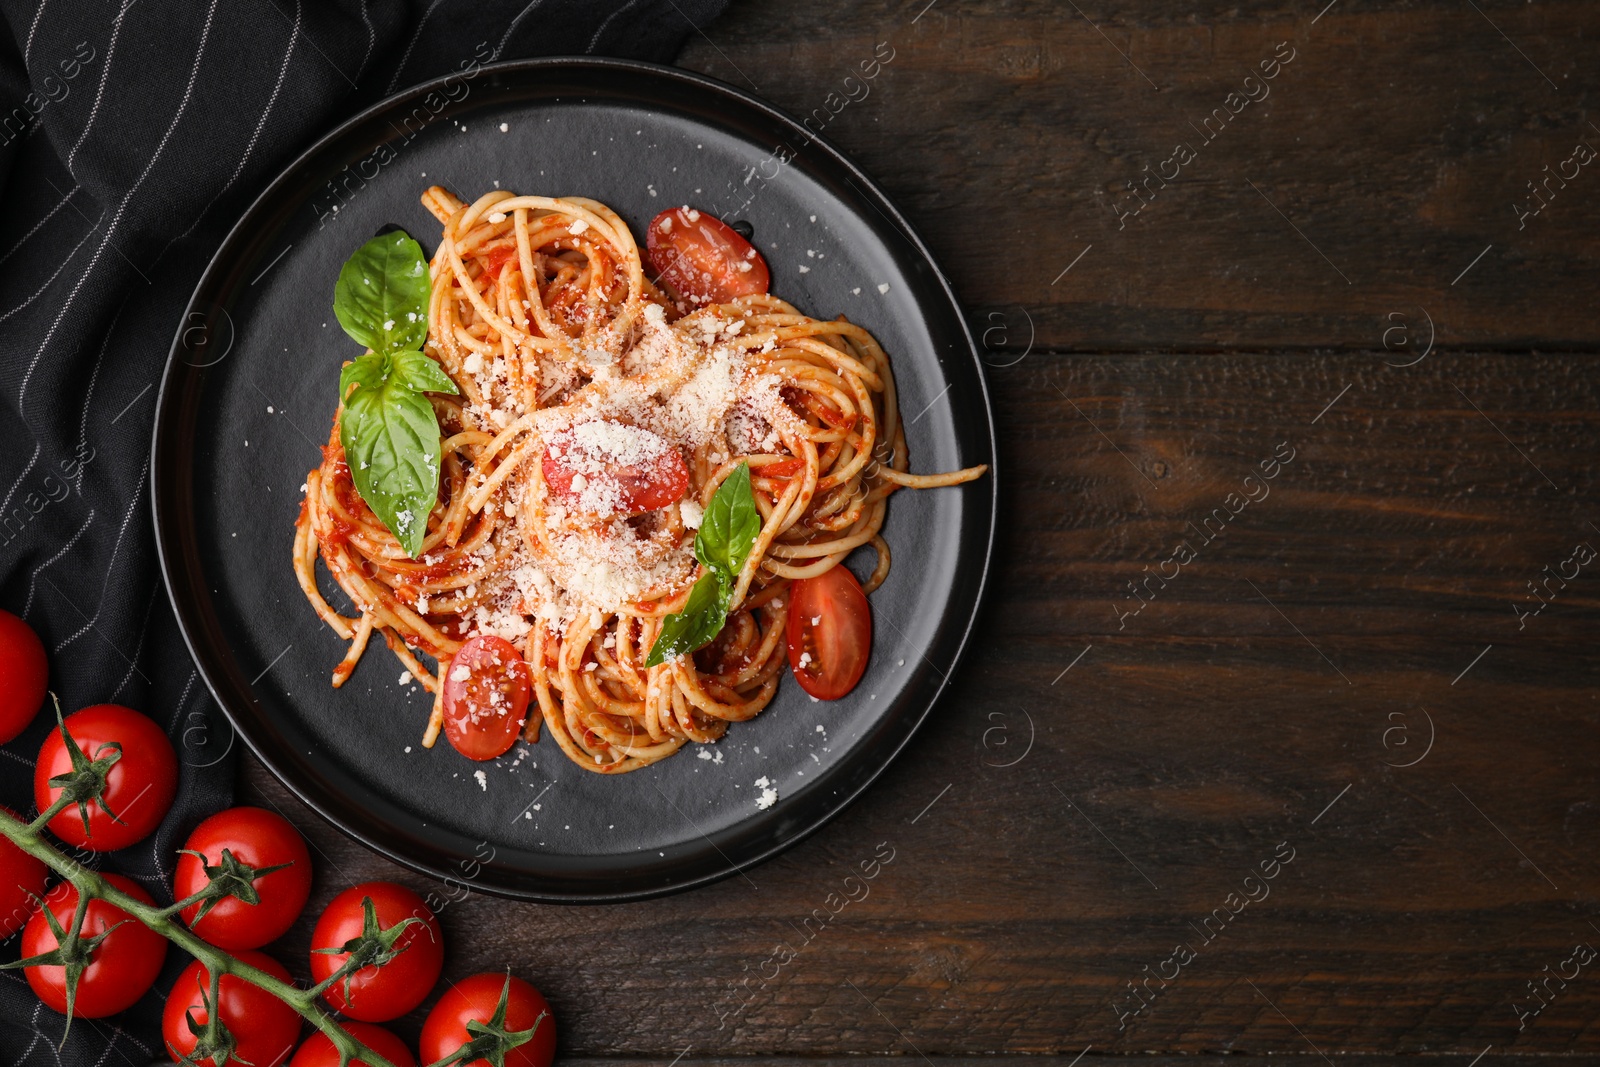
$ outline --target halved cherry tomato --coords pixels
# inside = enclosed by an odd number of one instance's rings
[[[440,998],[427,1017],[420,1040],[421,1059],[426,1063],[436,1062],[454,1053],[472,1037],[465,1026],[469,1021],[486,1022],[492,1019],[508,980],[507,974],[490,972],[474,975],[452,985]],[[504,1058],[505,1067],[550,1067],[554,1059],[556,1040],[554,1019],[546,999],[529,982],[510,976],[504,1029],[515,1032],[533,1028],[541,1013],[546,1013],[530,1040],[510,1051]],[[488,1067],[487,1059],[476,1059],[462,1067]]]
[[[189,835],[177,860],[174,881],[174,899],[185,899],[207,886],[206,865],[219,866],[225,849],[239,862],[256,869],[289,864],[252,882],[259,900],[254,906],[234,897],[224,898],[197,920],[200,905],[192,905],[180,914],[195,933],[216,946],[232,950],[257,948],[278,938],[292,926],[307,902],[313,877],[307,844],[293,825],[276,813],[253,807],[234,807],[208,817]],[[204,862],[188,852],[199,852],[205,857]]]
[[[43,862],[22,850],[5,838],[0,837],[0,941],[8,938],[25,925],[38,906],[36,898],[43,898],[48,870]],[[1,807],[9,815],[18,819],[17,814],[9,808]]]
[[[394,944],[400,953],[382,966],[369,966],[330,986],[321,996],[332,1008],[360,1021],[381,1022],[397,1018],[423,1003],[442,971],[444,949],[440,924],[421,897],[403,886],[386,882],[372,882],[355,885],[336,896],[322,913],[313,932],[310,957],[312,980],[319,983],[329,977],[348,957],[346,953],[320,951],[340,948],[362,933],[364,918],[363,898],[372,898],[379,926],[386,929],[412,916],[422,921],[408,926]]]
[[[387,1060],[395,1067],[416,1067],[416,1059],[402,1040],[391,1032],[377,1025],[358,1022],[341,1022],[342,1027],[354,1038]],[[302,1044],[290,1062],[289,1067],[341,1067],[339,1053],[329,1038],[317,1031]],[[367,1060],[359,1059],[352,1063],[365,1064]]]
[[[769,268],[760,253],[732,228],[713,216],[685,206],[661,212],[647,227],[647,257],[658,276],[680,295],[692,301],[722,303],[741,296],[767,293],[770,282]]]
[[[117,850],[138,842],[157,828],[171,806],[176,791],[178,762],[170,739],[152,719],[127,707],[111,704],[89,706],[65,718],[65,724],[78,748],[92,761],[109,752],[106,746],[120,744],[121,756],[108,772],[103,809],[98,802],[89,802],[89,833],[85,834],[83,820],[76,804],[64,808],[47,824],[52,833],[69,844],[97,851]],[[50,778],[73,771],[69,752],[58,728],[46,737],[34,768],[34,800],[40,812],[48,808],[62,790],[49,784]]]
[[[554,494],[570,507],[584,513],[634,515],[666,507],[680,499],[688,489],[690,475],[679,451],[652,431],[609,420],[594,420],[554,434],[548,441],[541,465],[545,481]],[[630,457],[630,462],[621,462],[618,455]]]
[[[46,694],[48,668],[44,646],[33,629],[22,619],[8,612],[0,611],[0,745],[13,740],[31,723],[39,711]]]
[[[219,981],[217,1011],[237,1044],[229,1063],[242,1062],[258,1067],[276,1067],[287,1060],[300,1034],[301,1018],[294,1009],[271,994],[232,975],[224,974]],[[196,959],[179,975],[166,1002],[162,1018],[162,1037],[176,1060],[192,1053],[198,1040],[187,1024],[186,1013],[202,1026],[210,1016],[201,995],[210,996],[210,974],[202,962]],[[236,953],[237,958],[290,985],[294,982],[286,968],[276,960],[258,951],[247,950]],[[197,1064],[212,1067],[214,1060],[210,1057],[199,1059]]]
[[[470,759],[481,761],[495,758],[508,750],[522,731],[532,690],[529,667],[512,644],[499,636],[481,635],[470,639],[455,653],[445,673],[443,709],[444,731],[453,748]]]
[[[73,1014],[79,1018],[99,1018],[123,1011],[140,999],[153,985],[165,959],[167,940],[107,901],[96,899],[89,901],[81,929],[88,937],[111,931],[96,948],[78,983]],[[25,968],[27,980],[40,1000],[57,1012],[66,1013],[65,969],[60,966],[37,965]],[[33,913],[24,931],[21,948],[23,958],[48,953],[59,945],[41,910]],[[77,890],[66,882],[52,890],[44,902],[64,930],[70,928],[79,899]],[[109,884],[147,905],[155,902],[140,885],[121,875],[107,873],[102,875]]]
[[[794,580],[790,588],[791,602],[786,626],[789,663],[795,678],[807,693],[819,699],[834,700],[843,697],[857,685],[865,671],[871,647],[872,627],[867,598],[854,574],[841,564],[817,577]]]

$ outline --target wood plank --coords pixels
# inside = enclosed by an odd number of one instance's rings
[[[992,594],[974,646],[924,733],[858,805],[806,843],[740,879],[659,901],[604,907],[537,907],[472,895],[445,910],[450,976],[508,965],[546,990],[559,1011],[563,1056],[961,1056],[1000,1051],[1072,1058],[1092,1043],[1095,1053],[1477,1054],[1600,1053],[1600,978],[1591,962],[1520,1029],[1515,1007],[1535,1005],[1526,983],[1562,966],[1576,943],[1599,944],[1600,664],[1593,654],[1600,560],[1551,585],[1542,611],[1527,585],[1599,543],[1591,447],[1600,432],[1600,389],[1582,356],[1447,355],[1396,369],[1381,351],[1305,359],[1243,354],[1198,358],[1032,355],[991,375],[1000,427],[1003,526]],[[310,831],[321,855],[312,909],[355,880],[384,876],[427,887],[336,835],[250,763],[243,795],[281,806]],[[809,931],[801,925],[883,841],[895,850],[865,897]],[[1187,538],[1195,556],[1139,595],[1129,594]],[[1194,956],[1163,989],[1156,974],[1183,943]],[[303,969],[309,917],[280,954]]]
[[[1595,27],[1588,0],[1428,1],[1400,6],[1316,1],[1251,0],[1201,15],[1186,7],[1079,4],[1076,10],[1048,0],[986,5],[904,0],[890,5],[842,5],[821,19],[810,6],[742,2],[689,45],[680,63],[757,92],[797,115],[820,113],[825,135],[863,163],[925,233],[981,332],[996,314],[1031,318],[1037,346],[1094,351],[1363,348],[1380,345],[1391,312],[1434,319],[1442,346],[1596,349],[1590,302],[1581,296],[1600,283],[1600,172],[1569,163],[1570,182],[1551,181],[1541,213],[1519,220],[1534,183],[1569,159],[1580,140],[1600,150],[1594,65],[1583,63]],[[844,83],[882,41],[894,58],[866,85]],[[1243,98],[1247,77],[1279,54],[1294,57]],[[1166,164],[1183,143],[1195,158]]]

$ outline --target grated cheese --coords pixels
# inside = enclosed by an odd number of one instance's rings
[[[746,317],[709,306],[673,323],[662,306],[646,300],[636,317],[593,332],[569,360],[544,360],[531,350],[463,353],[460,366],[477,386],[477,397],[463,404],[463,420],[474,430],[495,434],[510,429],[514,435],[506,451],[530,443],[523,465],[484,505],[515,521],[474,551],[484,566],[464,588],[431,594],[460,605],[467,636],[492,634],[513,642],[524,639],[537,621],[555,635],[591,613],[609,614],[635,601],[685,587],[697,574],[692,535],[703,520],[703,504],[691,493],[677,502],[675,518],[623,515],[630,498],[627,469],[652,466],[673,453],[686,464],[722,464],[729,456],[777,449],[785,434],[804,434],[804,423],[787,407],[778,375],[756,373],[754,349],[774,350],[770,326],[754,341]],[[538,373],[535,403],[526,402],[525,384],[512,376]],[[569,481],[536,475],[550,461]],[[593,225],[575,218],[567,230],[579,234]],[[678,221],[694,221],[698,213],[685,212]]]

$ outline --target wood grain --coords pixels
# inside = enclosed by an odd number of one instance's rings
[[[1599,540],[1590,447],[1600,429],[1600,392],[1581,357],[1446,354],[1400,369],[1381,351],[1312,357],[1031,355],[990,375],[1001,429],[1003,520],[993,592],[970,655],[924,733],[861,802],[812,840],[739,879],[660,901],[608,907],[539,907],[473,896],[446,909],[450,976],[509,965],[551,995],[565,1056],[730,1057],[1027,1053],[1070,1059],[1080,1053],[1417,1054],[1600,1052],[1600,976],[1585,968],[1521,1029],[1512,1004],[1534,1005],[1525,983],[1559,967],[1577,943],[1599,944],[1596,842],[1600,826],[1600,669],[1591,650],[1600,601],[1593,560],[1534,617],[1528,583]],[[338,836],[251,765],[244,796],[280,805],[311,832],[321,854],[314,907],[354,880],[382,876],[424,886]],[[801,924],[882,841],[895,851],[866,895],[807,939]],[[1135,613],[1127,582],[1142,583],[1187,538],[1195,555]],[[1181,942],[1195,957],[1137,1013],[1128,984],[1160,971]],[[1220,508],[1209,543],[1188,528]],[[308,919],[283,954],[301,962]],[[799,953],[781,968],[769,962],[782,943]],[[1262,862],[1293,855],[1263,883]]]
[[[1251,0],[1201,12],[1188,5],[903,0],[886,5],[739,3],[686,50],[681,63],[756,92],[801,117],[823,108],[824,134],[864,165],[923,231],[982,331],[995,313],[1031,317],[1036,346],[1092,351],[1367,348],[1379,345],[1389,313],[1427,309],[1442,344],[1469,350],[1547,347],[1596,350],[1589,299],[1600,277],[1600,167],[1572,165],[1577,177],[1549,185],[1548,207],[1524,222],[1515,207],[1583,141],[1600,150],[1600,130],[1590,123],[1600,85],[1589,56],[1597,24],[1589,0],[1439,0],[1379,5],[1356,0]],[[830,114],[828,94],[863,91],[842,81],[881,41],[895,51],[865,97]],[[1293,59],[1232,115],[1227,100],[1285,41]],[[1180,142],[1196,155],[1171,183],[1158,178]],[[1127,187],[1154,175],[1139,200]]]

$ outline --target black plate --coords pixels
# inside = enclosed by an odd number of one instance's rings
[[[439,228],[417,199],[427,184],[441,183],[469,201],[496,184],[521,192],[589,196],[612,206],[641,237],[643,224],[664,207],[686,203],[751,224],[779,294],[819,318],[844,313],[874,333],[893,358],[915,471],[935,471],[994,461],[991,416],[977,352],[949,286],[889,200],[846,158],[775,108],[713,80],[653,65],[583,58],[509,63],[419,86],[360,115],[322,139],[273,182],[234,228],[199,283],[164,374],[153,447],[153,502],[162,564],[175,612],[206,683],[256,755],[307,804],[359,841],[407,866],[492,892],[543,901],[594,902],[644,898],[710,882],[779,853],[837,815],[894,757],[925,717],[964,647],[984,584],[995,517],[995,481],[894,497],[884,533],[895,554],[892,575],[872,599],[876,629],[869,673],[848,699],[815,704],[789,679],[762,716],[734,727],[702,760],[693,745],[665,762],[619,777],[598,776],[572,765],[549,741],[479,766],[442,743],[429,752],[417,742],[431,705],[421,688],[398,686],[401,665],[376,641],[343,690],[328,685],[345,645],[314,616],[291,572],[291,542],[303,481],[329,431],[341,361],[356,353],[330,312],[334,277],[349,252],[385,224],[401,224],[431,250]],[[764,812],[755,806],[761,776],[776,782],[781,800]]]

